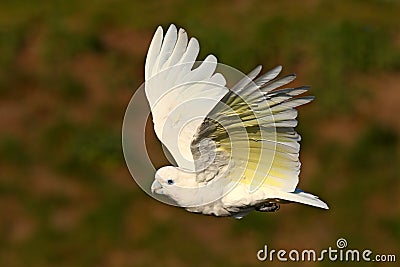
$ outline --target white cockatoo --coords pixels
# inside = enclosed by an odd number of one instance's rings
[[[145,65],[145,93],[150,106],[156,135],[175,160],[177,166],[168,166],[158,169],[151,187],[152,194],[161,194],[170,198],[179,206],[191,212],[217,216],[232,216],[240,219],[251,211],[276,211],[281,203],[297,202],[328,210],[328,205],[315,196],[297,188],[300,170],[299,152],[300,148],[300,137],[295,130],[297,113],[296,107],[310,102],[313,98],[309,96],[297,96],[307,91],[308,87],[276,89],[296,79],[293,74],[275,80],[282,68],[279,66],[260,76],[261,67],[256,68],[228,89],[226,76],[216,71],[218,64],[215,56],[209,54],[202,63],[195,62],[199,52],[199,42],[194,38],[188,39],[186,31],[171,25],[164,36],[162,27],[158,27],[150,44]]]

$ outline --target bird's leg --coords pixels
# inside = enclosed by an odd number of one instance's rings
[[[274,212],[278,210],[279,210],[280,207],[279,204],[278,204],[274,202],[265,202],[267,203],[263,203],[255,208],[257,211],[264,212]]]

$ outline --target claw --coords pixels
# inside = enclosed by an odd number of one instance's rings
[[[279,204],[272,202],[268,202],[260,205],[255,208],[257,211],[264,212],[274,212],[278,210],[279,210],[280,207]]]

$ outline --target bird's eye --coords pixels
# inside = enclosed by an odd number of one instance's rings
[[[171,185],[175,183],[174,182],[172,179],[168,179],[167,182],[170,186]]]

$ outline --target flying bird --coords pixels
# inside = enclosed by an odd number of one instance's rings
[[[150,45],[145,62],[145,92],[151,111],[156,135],[173,158],[177,166],[166,166],[157,170],[151,188],[153,194],[165,195],[187,211],[209,215],[242,218],[252,211],[271,212],[278,210],[282,203],[300,203],[328,210],[328,205],[314,195],[303,191],[297,188],[300,170],[299,152],[300,148],[300,136],[295,130],[297,123],[297,107],[313,100],[313,96],[301,96],[310,88],[306,86],[291,88],[281,88],[295,79],[295,74],[277,78],[282,69],[281,65],[261,75],[261,65],[229,86],[229,76],[217,70],[220,65],[214,55],[209,55],[201,62],[196,62],[199,52],[199,44],[196,38],[189,38],[185,30],[170,26],[164,36],[162,26],[157,28]]]

